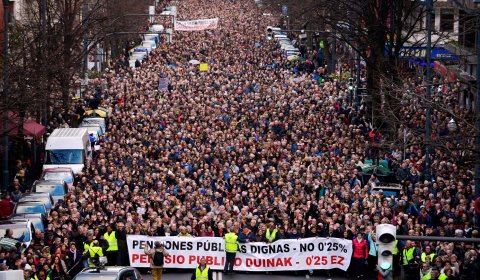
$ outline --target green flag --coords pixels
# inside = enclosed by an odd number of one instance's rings
[[[322,50],[324,47],[324,43],[322,39],[319,44],[319,46]]]

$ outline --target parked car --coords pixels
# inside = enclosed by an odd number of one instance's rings
[[[84,128],[88,130],[89,131],[96,131],[99,136],[102,136],[104,132],[104,131],[101,125],[100,124],[92,123],[81,123],[79,126],[79,128]]]
[[[105,133],[106,129],[106,119],[101,117],[87,117],[89,118],[85,118],[82,120],[82,124],[99,124],[102,128]],[[105,110],[107,110],[106,108]]]
[[[73,188],[74,177],[74,173],[72,169],[67,167],[60,167],[58,168],[48,168],[44,170],[43,171],[40,178],[42,180],[55,181],[62,180],[66,182],[70,190],[71,189]]]
[[[401,197],[400,193],[402,190],[402,185],[400,184],[391,183],[389,184],[378,184],[380,185],[372,184],[372,185],[370,190],[372,194],[376,194],[380,192],[381,192],[387,197]]]
[[[29,202],[19,202],[15,205],[13,214],[36,214],[34,213],[41,214],[47,216],[48,214],[47,210],[45,206],[42,202],[38,201],[33,201]]]
[[[51,193],[27,193],[23,195],[23,197],[18,201],[21,202],[26,202],[39,201],[45,204],[48,214],[54,206],[54,202],[53,197],[49,194]]]
[[[44,224],[43,222],[44,216],[45,215],[33,213],[35,214],[14,214],[9,217],[9,220],[14,221],[19,221],[26,220],[31,222],[35,230],[39,229],[42,232],[46,231],[45,230]]]
[[[31,222],[29,221],[21,220],[23,221],[12,221],[9,220],[5,221],[0,221],[0,236],[3,237],[5,236],[7,229],[11,230],[12,232],[12,236],[11,238],[15,239],[20,242],[24,242],[28,248],[29,244],[30,245],[32,237],[34,232],[34,228]]]
[[[113,266],[115,267],[93,268],[89,268],[83,269],[80,273],[75,276],[74,280],[124,280],[128,279],[135,280],[143,280],[141,275],[136,268],[131,267]]]
[[[54,181],[47,180],[43,180],[41,181],[37,181],[33,184],[31,192],[34,193],[50,193],[54,201],[54,203],[56,203],[61,199],[63,200],[68,192],[68,186],[65,182],[65,181],[58,180]]]

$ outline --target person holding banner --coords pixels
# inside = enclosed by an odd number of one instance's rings
[[[267,241],[267,243],[271,243],[277,240],[277,235],[278,229],[275,227],[273,222],[270,222],[266,230],[265,237]]]
[[[228,227],[228,233],[224,236],[225,242],[226,259],[224,269],[224,273],[233,273],[233,269],[235,261],[236,253],[238,250],[238,245],[237,243],[238,237],[233,230],[234,229],[230,227],[229,229]]]
[[[353,248],[353,256],[351,264],[352,268],[353,276],[357,279],[363,279],[365,275],[366,268],[368,264],[368,246],[366,241],[363,237],[362,231],[357,231],[357,237],[353,240],[352,244]]]
[[[200,263],[198,267],[197,267],[192,275],[191,280],[213,280],[213,274],[209,266],[206,265],[206,261],[205,257],[202,257],[200,261]]]

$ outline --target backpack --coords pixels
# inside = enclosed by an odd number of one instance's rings
[[[158,252],[157,250],[154,254],[153,259],[153,264],[156,266],[163,266],[164,262],[164,256],[163,252]]]

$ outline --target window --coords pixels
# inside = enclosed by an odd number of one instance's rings
[[[440,15],[440,31],[443,32],[453,32],[454,26],[454,10],[452,9],[442,9]]]
[[[83,164],[83,150],[47,150],[47,155],[46,164]]]

